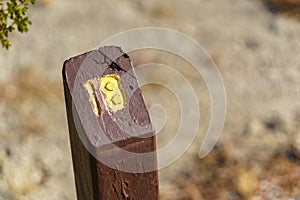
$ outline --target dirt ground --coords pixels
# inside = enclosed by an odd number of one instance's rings
[[[183,73],[197,91],[201,113],[201,120],[197,138],[185,154],[176,163],[159,171],[160,185],[160,199],[189,200],[213,199],[287,200],[300,200],[300,37],[299,2],[291,0],[283,4],[276,0],[257,1],[220,0],[162,1],[113,0],[95,1],[63,0],[41,0],[29,11],[33,23],[27,34],[13,34],[10,38],[12,45],[9,51],[0,48],[0,200],[37,200],[41,199],[62,200],[71,200],[76,198],[69,140],[64,101],[61,72],[64,60],[92,49],[109,36],[133,28],[151,26],[156,26],[174,29],[192,37],[204,47],[217,65],[223,79],[227,95],[227,111],[226,120],[220,140],[212,152],[203,159],[199,159],[197,154],[210,119],[210,99],[204,82],[187,69]],[[174,97],[162,88],[155,86],[145,86],[143,90],[147,104],[160,103],[166,106],[169,118],[157,138],[159,147],[165,145],[175,134],[179,117]],[[180,59],[175,62],[172,56],[165,53],[148,50],[138,53],[131,53],[132,62],[136,65],[150,61],[157,61],[178,68],[189,65]],[[169,79],[172,84],[177,84],[176,80]]]

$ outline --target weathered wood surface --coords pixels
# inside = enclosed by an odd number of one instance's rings
[[[78,200],[121,199],[140,199],[151,200],[158,199],[158,183],[157,170],[152,171],[148,169],[157,169],[157,163],[156,153],[148,154],[147,153],[156,151],[156,142],[149,115],[145,103],[129,58],[119,47],[105,47],[77,56],[66,61],[63,68],[63,76],[66,106],[71,145],[77,194]],[[103,76],[114,81],[118,81],[119,91],[115,90],[111,99],[107,99],[110,94],[110,89],[101,88],[102,80],[107,81]],[[125,156],[119,152],[120,148],[133,153],[138,153],[139,156],[129,154]],[[114,169],[99,161],[99,158],[114,163]],[[95,92],[87,91],[88,87],[92,88]],[[98,132],[99,126],[104,132]],[[122,169],[127,168],[127,172],[117,169]],[[85,83],[91,84],[85,88]],[[117,93],[119,98],[114,99]]]

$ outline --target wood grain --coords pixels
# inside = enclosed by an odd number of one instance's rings
[[[102,112],[100,116],[96,116],[100,126],[105,126],[105,133],[110,139],[112,146],[107,145],[107,141],[94,140],[92,136],[97,136],[98,133],[88,133],[85,129],[85,125],[81,119],[86,113],[79,113],[76,108],[72,94],[75,78],[81,65],[88,56],[92,57],[96,62],[90,62],[89,65],[98,65],[105,69],[102,75],[114,73],[121,76],[125,74],[128,70],[133,69],[129,57],[117,47],[105,47],[98,51],[93,51],[77,56],[66,61],[63,68],[63,77],[67,115],[73,162],[77,195],[78,200],[92,200],[107,199],[111,200],[118,199],[138,199],[153,200],[158,199],[158,186],[157,163],[156,153],[152,154],[146,154],[156,150],[155,134],[152,132],[146,137],[138,137],[139,132],[131,135],[127,134],[115,124],[116,119],[111,119],[116,116],[122,118],[122,111],[118,111],[119,115],[111,115],[109,110],[103,107],[104,103],[100,103]],[[151,124],[151,122],[148,111],[142,96],[141,89],[137,88],[131,100],[126,105],[136,122],[144,125]],[[124,157],[120,154],[119,149],[139,154],[146,153],[145,156],[132,156]],[[116,168],[112,168],[97,160],[95,156],[102,159],[110,160],[114,160]],[[126,172],[119,170],[124,164],[132,168],[133,172]],[[127,85],[127,80],[123,80],[126,96],[127,94],[127,88],[132,88]],[[91,106],[87,99],[82,104]],[[129,74],[136,79],[135,73]],[[95,77],[100,75],[92,72],[91,72]],[[154,168],[154,171],[147,170],[147,168]],[[89,70],[84,72],[90,76]],[[107,59],[106,55],[114,59]],[[122,56],[116,56],[119,52]],[[141,173],[135,173],[137,169]],[[115,67],[110,67],[112,63]],[[96,66],[91,66],[88,70],[92,68]],[[88,108],[90,112],[93,108]],[[130,132],[130,122],[128,128]],[[88,146],[90,151],[85,148]],[[97,96],[98,100],[102,100]]]

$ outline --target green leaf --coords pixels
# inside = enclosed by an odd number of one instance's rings
[[[0,39],[1,43],[4,48],[8,49],[11,45],[8,39],[10,33],[17,29],[20,33],[27,32],[28,30],[28,26],[32,24],[30,20],[27,16],[27,12],[30,4],[34,5],[35,1],[36,0],[11,0],[5,1],[5,3],[1,0],[0,1]]]

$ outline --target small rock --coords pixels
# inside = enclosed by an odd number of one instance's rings
[[[11,152],[10,148],[7,147],[5,150],[7,156],[10,157],[11,156]]]
[[[285,154],[286,158],[287,158],[291,161],[300,161],[300,152],[298,152],[296,148],[292,146],[287,150],[286,149]]]
[[[255,50],[259,48],[259,44],[256,40],[252,39],[249,39],[245,41],[245,46],[250,49],[253,50]]]
[[[272,116],[272,117],[265,121],[265,127],[270,130],[275,130],[279,128],[282,124],[282,122],[279,116]]]
[[[239,172],[238,177],[238,181],[237,185],[239,193],[243,196],[245,197],[249,197],[249,195],[251,195],[256,188],[258,184],[258,182],[255,175],[250,171],[245,169],[243,169]]]

